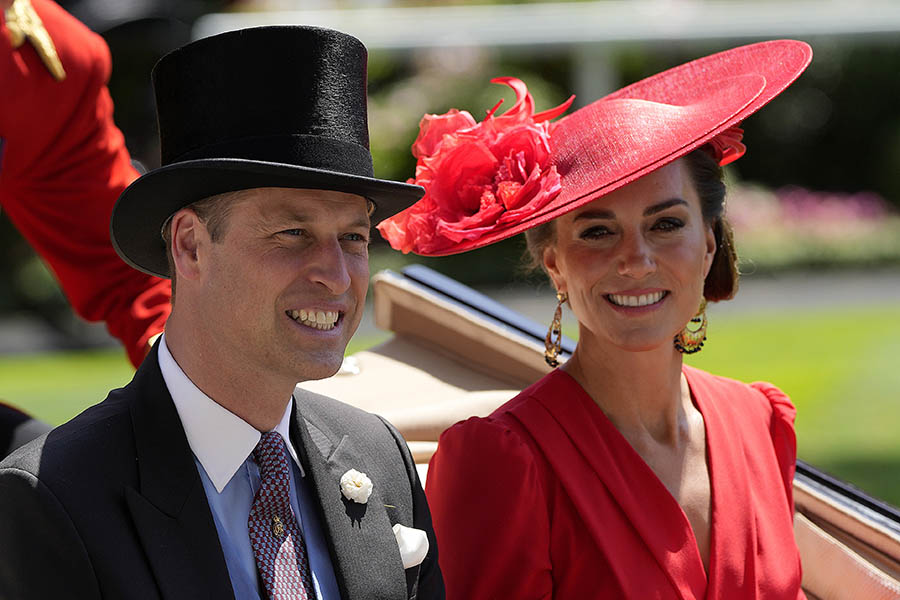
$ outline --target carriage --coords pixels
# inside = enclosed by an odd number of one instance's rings
[[[388,341],[347,358],[339,373],[331,378],[302,384],[305,389],[333,396],[388,418],[406,437],[423,481],[427,476],[427,462],[436,449],[441,432],[456,421],[472,416],[485,416],[550,370],[543,358],[544,327],[476,291],[422,265],[410,265],[401,272],[383,271],[373,277],[375,325],[394,334]],[[900,599],[900,511],[799,460],[794,481],[795,518],[793,528],[804,566],[803,587],[810,599]],[[575,344],[571,339],[563,339],[562,359],[571,354]]]

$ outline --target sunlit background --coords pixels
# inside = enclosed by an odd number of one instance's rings
[[[376,175],[405,181],[415,166],[409,150],[422,114],[461,107],[479,118],[502,97],[512,102],[508,89],[487,83],[492,77],[506,75],[524,79],[542,111],[576,94],[576,108],[639,78],[712,52],[763,39],[790,37],[808,40],[815,52],[813,64],[793,87],[744,124],[747,155],[726,170],[731,185],[728,206],[742,256],[743,288],[735,300],[710,309],[709,342],[690,362],[711,371],[749,381],[773,380],[797,403],[800,457],[893,503],[900,504],[900,150],[900,4],[895,2],[647,0],[543,3],[336,1],[80,0],[59,3],[107,38],[115,69],[110,83],[118,121],[134,158],[148,169],[158,165],[155,118],[148,71],[161,54],[194,38],[233,28],[274,23],[300,23],[330,26],[358,36],[369,48],[369,119]],[[55,424],[67,419],[130,379],[131,367],[101,326],[88,326],[72,314],[49,273],[9,223],[0,214],[0,398]],[[516,239],[459,257],[426,260],[399,255],[380,243],[372,245],[372,271],[419,261],[476,287],[545,323],[552,315],[554,298],[546,282],[521,270],[522,240]],[[352,344],[350,352],[378,343],[388,336],[366,321]],[[567,315],[567,334],[576,335],[573,318]],[[291,65],[284,64],[284,77],[291,77]]]

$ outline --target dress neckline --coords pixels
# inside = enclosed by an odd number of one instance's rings
[[[680,555],[679,566],[691,572],[692,583],[705,589],[709,586],[710,575],[715,573],[719,523],[715,517],[719,500],[719,488],[714,466],[715,460],[710,449],[715,446],[716,432],[711,432],[704,404],[695,392],[689,369],[683,368],[682,373],[686,380],[691,396],[692,402],[703,418],[705,437],[705,451],[710,487],[710,523],[709,572],[704,566],[694,530],[684,510],[656,473],[616,427],[601,408],[578,382],[567,372],[557,368],[558,377],[565,378],[569,386],[578,390],[574,396],[586,409],[607,444],[615,444],[628,458],[627,462],[640,472],[641,480],[649,487],[648,494],[664,505],[652,507],[642,506],[649,529],[656,532],[662,529],[652,522],[669,519],[672,514],[678,515],[678,523],[688,535],[688,540],[673,553]],[[641,535],[654,554],[658,556],[658,538]],[[673,552],[671,545],[664,540],[664,555],[672,556]],[[671,577],[674,586],[678,587],[678,577]]]
[[[647,552],[641,577],[636,581],[629,573],[619,573],[618,579],[626,595],[641,597],[651,590],[661,591],[667,583],[677,598],[696,600],[708,597],[754,598],[762,573],[756,573],[759,556],[771,551],[761,546],[759,518],[768,518],[768,511],[760,515],[758,505],[770,506],[775,500],[760,496],[750,482],[774,462],[770,435],[759,404],[758,393],[750,387],[686,366],[682,367],[695,405],[704,418],[711,501],[709,573],[704,570],[694,535],[684,511],[658,477],[630,445],[573,377],[556,369],[497,411],[494,417],[515,420],[526,430],[574,506],[586,531],[602,551],[613,558],[626,543],[629,552]],[[650,560],[659,565],[659,570],[652,569]]]

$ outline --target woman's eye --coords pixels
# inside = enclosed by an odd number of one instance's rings
[[[655,224],[653,228],[657,230],[664,231],[673,231],[681,228],[684,226],[684,222],[680,219],[672,217],[667,217],[661,219]]]
[[[581,233],[580,238],[588,240],[601,238],[611,233],[609,229],[605,226],[600,225],[596,225],[588,228]]]

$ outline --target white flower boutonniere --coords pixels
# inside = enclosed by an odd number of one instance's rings
[[[341,476],[340,483],[342,494],[349,500],[362,504],[366,503],[373,489],[373,484],[367,475],[354,469],[350,469]]]

